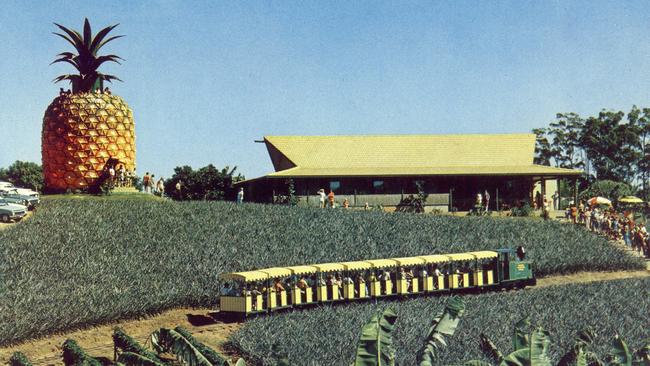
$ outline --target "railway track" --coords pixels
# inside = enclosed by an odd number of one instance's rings
[[[66,339],[71,338],[76,340],[79,345],[91,355],[97,357],[104,357],[112,361],[114,351],[112,337],[113,328],[117,326],[122,328],[130,335],[142,344],[148,344],[150,335],[153,331],[162,327],[172,328],[180,325],[189,330],[195,337],[209,346],[230,357],[234,357],[230,350],[224,348],[224,343],[230,335],[240,327],[241,323],[220,321],[214,318],[214,309],[202,308],[183,308],[170,310],[140,319],[119,321],[86,329],[78,330],[27,341],[13,346],[0,348],[0,363],[6,364],[14,351],[22,351],[36,365],[62,365],[61,346]],[[574,274],[553,276],[538,279],[537,286],[526,289],[533,292],[536,288],[631,278],[637,278],[650,276],[650,261],[646,261],[648,269],[644,271],[596,272],[582,272]]]

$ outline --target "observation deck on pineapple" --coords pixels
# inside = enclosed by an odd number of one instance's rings
[[[72,92],[61,92],[48,107],[43,118],[42,141],[42,157],[45,191],[52,192],[79,191],[92,191],[105,180],[108,168],[123,165],[127,171],[133,171],[135,167],[135,128],[132,111],[122,98],[109,92],[103,88],[103,81],[121,80],[115,76],[100,73],[97,68],[106,62],[115,62],[119,64],[120,57],[113,54],[98,56],[97,52],[109,42],[124,36],[107,36],[117,25],[106,27],[93,36],[89,22],[86,18],[84,25],[83,34],[55,23],[62,33],[54,33],[74,46],[76,52],[61,52],[53,63],[64,62],[74,66],[78,73],[61,75],[53,81],[57,82],[68,80],[72,86]]]

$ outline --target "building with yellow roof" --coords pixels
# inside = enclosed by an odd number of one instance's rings
[[[501,208],[532,199],[533,187],[541,182],[563,178],[574,180],[582,174],[581,170],[566,169],[534,164],[535,134],[466,134],[462,135],[363,135],[341,136],[265,136],[264,141],[276,172],[238,184],[245,188],[247,201],[270,203],[287,193],[288,183],[292,179],[299,204],[319,206],[319,189],[334,193],[338,206],[346,199],[351,207],[375,206],[379,204],[385,207],[397,206],[405,196],[418,194],[418,185],[428,194],[426,205],[444,211],[454,208],[463,211],[473,207],[478,193],[484,196],[488,191],[490,210],[497,209],[497,197]]]

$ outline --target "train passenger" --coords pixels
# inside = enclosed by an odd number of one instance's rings
[[[359,286],[360,289],[362,285],[363,286],[365,287],[365,293],[367,297],[369,293],[367,284],[366,283],[362,274],[358,274],[356,278],[356,280]]]
[[[368,283],[369,282],[373,282],[377,281],[377,278],[374,271],[370,271],[370,273],[367,278]]]
[[[231,287],[230,283],[225,283],[221,289],[220,291],[220,295],[223,296],[232,296],[233,294],[233,290]]]
[[[354,282],[352,278],[347,275],[344,278],[343,276],[342,284],[348,285],[350,284],[354,284]],[[354,294],[355,296],[358,295],[358,291],[355,289],[354,290]]]
[[[342,293],[342,287],[343,283],[341,275],[338,272],[335,278],[335,288],[337,289],[339,297],[337,298],[341,299],[343,298]]]
[[[525,257],[526,253],[524,248],[523,246],[519,246],[516,248],[516,252],[518,260],[523,261]]]
[[[280,280],[276,278],[274,281],[273,290],[277,292],[285,291],[285,289]]]
[[[443,275],[439,268],[436,266],[434,271],[434,275],[437,276],[441,276]]]
[[[298,288],[303,294],[306,293],[306,290],[309,286],[307,281],[304,276],[300,278],[301,279],[297,282],[297,286]]]
[[[423,278],[426,278],[428,274],[427,269],[426,271],[426,267],[421,267],[419,270],[419,276]]]
[[[458,284],[461,288],[463,285],[463,276],[460,270],[458,268],[455,270],[455,274],[458,275]]]

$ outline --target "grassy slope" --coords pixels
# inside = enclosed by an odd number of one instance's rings
[[[461,218],[338,211],[252,205],[237,206],[218,202],[176,202],[142,199],[141,195],[78,199],[47,198],[34,217],[0,233],[0,287],[0,343],[6,343],[58,330],[152,312],[180,305],[208,305],[217,303],[218,284],[215,277],[223,271],[248,270],[257,267],[441,253],[524,245],[537,266],[538,274],[608,269],[640,268],[643,264],[640,260],[629,257],[602,239],[571,226],[538,221],[480,218]]]
[[[515,322],[529,314],[533,325],[540,325],[550,332],[552,341],[551,354],[555,365],[572,344],[577,332],[589,326],[595,330],[597,335],[594,349],[600,356],[608,353],[613,335],[617,332],[634,349],[641,347],[650,334],[650,304],[647,300],[650,295],[650,278],[641,279],[604,282],[585,285],[561,286],[510,292],[465,296],[466,312],[454,337],[446,339],[450,347],[440,352],[440,365],[461,365],[464,361],[483,358],[478,344],[479,334],[484,333],[492,339],[501,351],[507,354],[512,351],[511,337]],[[248,322],[229,339],[234,346],[261,365],[276,365],[278,353],[285,353],[292,365],[349,365],[352,361],[362,325],[378,310],[390,307],[396,311],[398,318],[393,338],[397,351],[397,360],[399,365],[416,365],[416,354],[428,332],[431,320],[444,306],[444,297],[427,297],[403,301],[328,306],[300,312],[293,312],[258,318]]]

